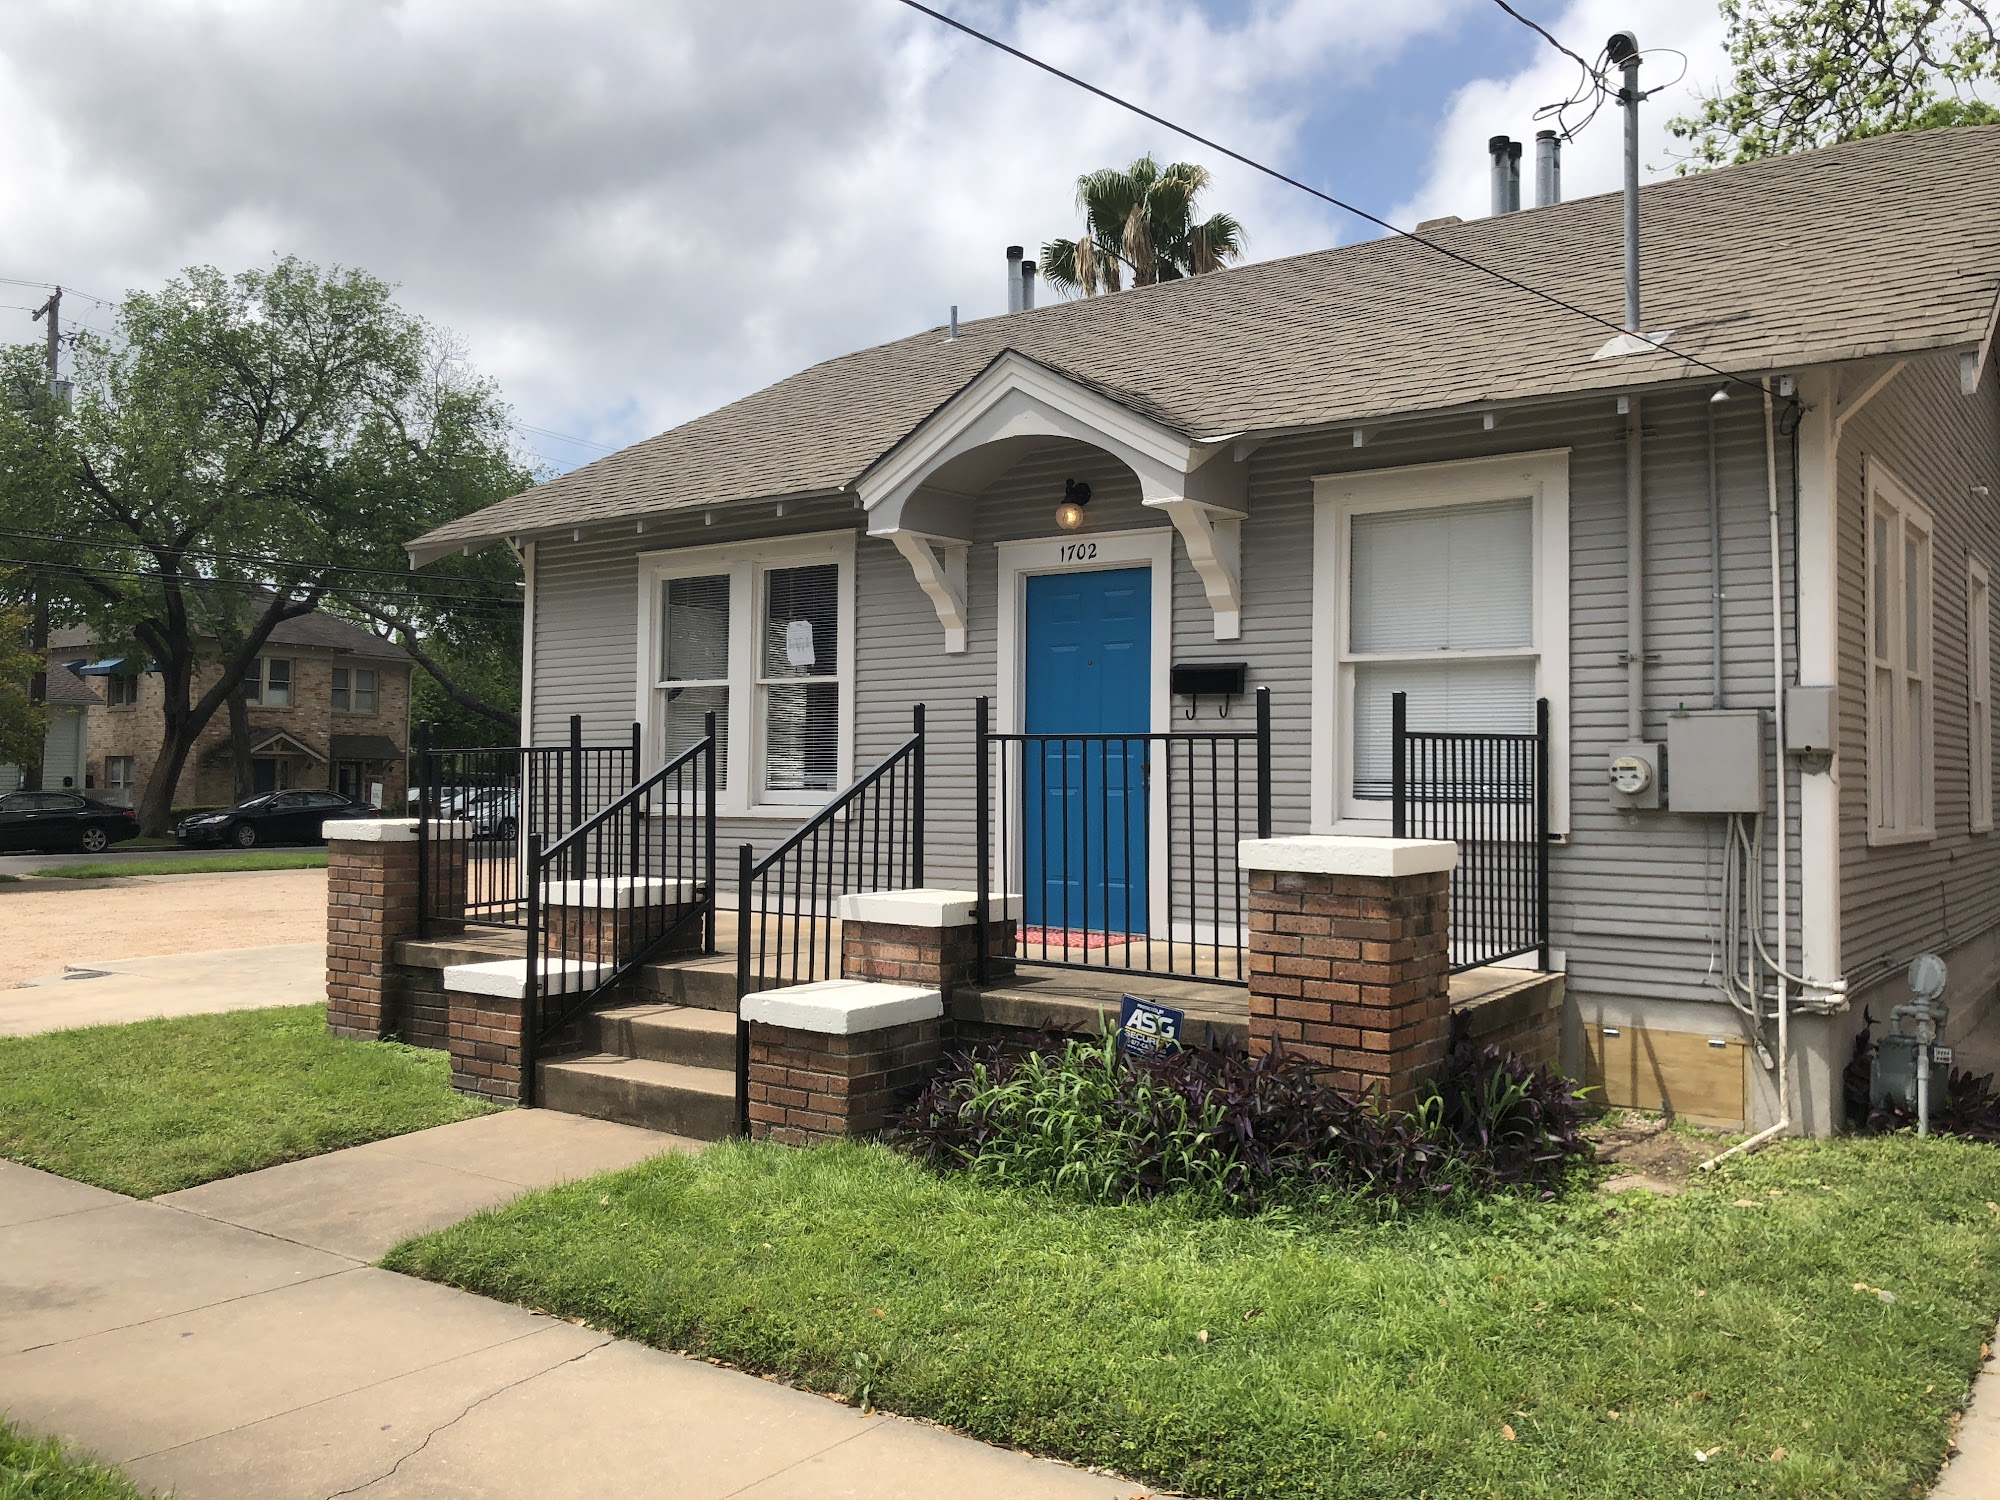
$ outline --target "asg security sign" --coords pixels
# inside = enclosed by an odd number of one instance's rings
[[[1130,1056],[1153,1056],[1180,1048],[1184,1026],[1184,1012],[1127,994],[1121,1003],[1119,1042],[1121,1051]]]

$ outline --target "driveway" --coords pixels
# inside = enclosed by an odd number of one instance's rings
[[[119,960],[230,950],[325,945],[326,871],[311,869],[117,878],[87,882],[24,880],[0,883],[0,991],[74,968],[104,968]]]

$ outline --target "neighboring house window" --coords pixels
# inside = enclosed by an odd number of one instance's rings
[[[1551,765],[1567,764],[1568,640],[1567,455],[1558,451],[1316,478],[1316,577],[1314,655],[1314,824],[1319,827],[1387,824],[1391,813],[1393,695],[1404,692],[1411,729],[1526,734],[1535,730],[1538,698],[1551,700]],[[1567,831],[1567,790],[1560,775],[1551,781],[1551,828]]]
[[[358,713],[375,713],[377,708],[377,673],[372,669],[336,667],[332,669],[332,708],[337,711],[350,711]]]
[[[105,760],[105,788],[110,801],[129,800],[134,784],[134,759],[129,756],[108,756]]]
[[[1992,741],[1990,580],[1987,568],[1977,559],[1968,559],[1967,602],[1968,734],[1970,823],[1973,831],[1989,831],[1994,827]]]
[[[852,703],[851,645],[853,538],[849,532],[654,555],[646,561],[645,639],[652,643],[641,690],[651,701],[642,709],[659,761],[674,758],[701,739],[705,714],[717,715],[718,785],[729,792],[728,810],[823,801],[845,784],[850,774]]]
[[[124,707],[137,705],[139,680],[136,675],[116,674],[105,678],[107,707]]]
[[[1928,513],[1880,466],[1871,462],[1868,473],[1869,510],[1867,590],[1869,802],[1871,843],[1887,843],[1931,837],[1933,830],[1933,740],[1931,674],[1933,524]]]
[[[260,657],[244,678],[244,696],[247,703],[276,708],[291,706],[293,666],[291,659],[266,658]]]

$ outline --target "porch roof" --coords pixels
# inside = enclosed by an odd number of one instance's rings
[[[1651,385],[1704,374],[1691,360],[1749,375],[1872,356],[1985,345],[2000,294],[2000,126],[1896,134],[1652,184],[1642,190],[1643,278],[1649,328],[1675,330],[1663,351],[1595,361],[1606,327],[1553,307],[1408,238],[1380,239],[966,324],[954,341],[939,328],[815,365],[762,391],[431,532],[409,544],[415,561],[511,536],[739,501],[839,494],[1010,348],[1193,442]],[[1616,323],[1623,308],[1621,200],[1605,195],[1431,230],[1427,239]]]

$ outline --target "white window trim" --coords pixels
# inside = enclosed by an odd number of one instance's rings
[[[1993,789],[1993,738],[1991,633],[1992,629],[1991,585],[1989,568],[1978,556],[1967,554],[1967,631],[1968,791],[1970,831],[1987,834],[1994,830]],[[1985,607],[1976,611],[1972,605],[1977,596]],[[1983,740],[1984,756],[1978,753]]]
[[[1865,463],[1864,558],[1864,662],[1866,674],[1868,754],[1867,841],[1871,847],[1931,841],[1936,837],[1936,698],[1934,661],[1935,583],[1937,532],[1932,514],[1872,455]],[[1886,509],[1896,521],[1894,553],[1888,573],[1896,607],[1889,611],[1890,641],[1889,670],[1897,688],[1891,703],[1890,731],[1900,739],[1908,729],[1899,707],[1907,670],[1903,628],[1907,616],[1903,604],[1903,527],[1911,523],[1925,536],[1924,573],[1925,607],[1922,613],[1918,672],[1923,682],[1925,739],[1921,746],[1904,745],[1905,754],[1896,763],[1905,770],[1914,762],[1924,765],[1924,802],[1919,823],[1906,827],[1882,823],[1878,799],[1882,791],[1872,736],[1879,718],[1876,650],[1876,589],[1875,521],[1877,509]]]
[[[1369,818],[1343,815],[1352,784],[1353,752],[1343,730],[1351,722],[1352,670],[1345,647],[1348,594],[1347,529],[1355,514],[1530,498],[1533,521],[1533,649],[1537,662],[1536,693],[1550,704],[1550,831],[1565,836],[1569,829],[1570,650],[1569,448],[1314,477],[1314,586],[1311,664],[1311,826],[1315,833],[1385,835],[1390,829],[1389,817]]]
[[[1075,533],[997,543],[998,657],[996,665],[996,733],[1021,733],[1025,722],[1025,657],[1026,583],[1029,576],[1146,567],[1150,568],[1150,664],[1149,727],[1156,732],[1171,729],[1173,527],[1162,526],[1100,533]],[[1166,801],[1167,777],[1154,777],[1147,815],[1150,854],[1148,880],[1150,930],[1160,934],[1169,931],[1167,861],[1169,842]],[[994,820],[994,870],[1006,872],[1006,832]],[[1022,789],[1016,779],[1007,787],[1008,806],[1021,807]],[[1081,557],[1068,550],[1082,545],[1089,553]]]
[[[662,585],[671,578],[727,573],[730,577],[729,685],[731,710],[725,775],[716,810],[722,816],[799,820],[803,812],[824,804],[853,783],[855,630],[854,626],[855,532],[839,531],[640,554],[639,560],[639,643],[635,706],[646,764],[655,770],[664,762],[663,721],[658,709]],[[838,564],[837,613],[840,648],[837,674],[839,710],[836,787],[827,794],[805,794],[797,800],[764,801],[761,781],[764,729],[757,686],[759,681],[757,610],[761,599],[760,575],[767,570],[828,562]]]

